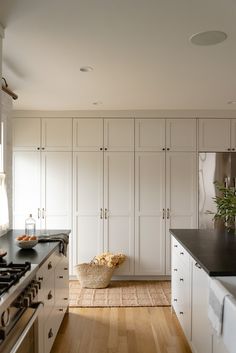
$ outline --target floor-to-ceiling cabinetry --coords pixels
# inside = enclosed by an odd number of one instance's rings
[[[134,274],[134,119],[74,119],[74,161],[73,166],[74,184],[73,191],[74,199],[73,203],[74,207],[74,231],[76,234],[77,262],[85,262],[89,261],[98,253],[103,251],[118,252],[122,252],[128,255],[126,263],[117,272],[117,274],[130,275]],[[88,141],[85,139],[78,137],[88,135]]]
[[[24,219],[31,213],[36,220],[38,229],[60,229],[71,228],[72,208],[72,203],[71,199],[72,191],[72,123],[70,119],[21,119],[13,119],[13,228],[24,229]]]
[[[169,228],[195,228],[197,225],[197,174],[196,151],[196,119],[137,119],[135,127],[135,146],[136,150],[135,155],[135,248],[135,275],[155,275],[170,274],[170,241]]]

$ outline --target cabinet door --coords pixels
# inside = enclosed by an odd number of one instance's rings
[[[77,263],[90,262],[93,258],[96,255],[103,251],[103,212],[100,211],[103,207],[103,154],[96,152],[76,152],[74,155],[74,189],[73,193],[74,217],[74,232],[73,247],[76,249]]]
[[[192,152],[168,152],[166,155],[166,211],[167,209],[166,218],[166,274],[170,274],[170,238],[169,229],[171,228],[175,229],[182,228],[196,228],[197,224],[197,170],[196,153]]]
[[[209,286],[209,278],[203,269],[197,267],[196,263],[192,258],[192,343],[191,341],[195,353],[212,353],[212,331],[210,327],[210,323],[208,319],[208,308]]]
[[[98,151],[103,149],[103,119],[81,118],[79,119],[73,119],[73,151]]]
[[[105,150],[110,151],[134,151],[134,119],[104,119],[104,144]]]
[[[27,151],[23,152],[18,151],[13,153],[13,229],[24,229],[25,225],[25,219],[32,213],[33,218],[36,220],[36,228],[39,229],[40,227],[40,213],[39,213],[41,205],[40,194],[41,196],[40,173],[40,153]]]
[[[167,119],[166,124],[166,147],[171,151],[196,151],[196,140],[197,142],[196,133],[196,119]]]
[[[231,149],[232,151],[236,151],[236,119],[231,119]]]
[[[72,210],[71,206],[72,202],[71,200],[72,186],[72,153],[68,152],[42,152],[42,210],[43,228],[48,229],[71,229],[71,214]]]
[[[47,151],[72,151],[72,119],[68,118],[43,118],[42,121],[42,148]]]
[[[165,154],[162,152],[140,152],[136,154],[135,161],[135,226],[135,275],[165,275],[165,221],[164,217],[165,201]]]
[[[165,147],[165,119],[136,119],[135,122],[135,147],[136,151],[162,151]]]
[[[16,150],[28,150],[37,151],[41,146],[41,119],[39,118],[14,118],[12,124],[12,137],[13,149]]]
[[[104,231],[105,251],[116,253],[123,253],[128,256],[126,262],[117,270],[115,274],[130,275],[134,275],[134,153],[130,152],[113,152],[109,153],[105,153],[104,168],[104,209],[107,210],[107,217],[105,212],[104,227]]]
[[[199,151],[207,152],[214,151],[228,151],[230,148],[230,119],[199,119]]]

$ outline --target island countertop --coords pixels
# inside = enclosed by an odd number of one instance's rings
[[[4,235],[0,237],[0,248],[7,251],[7,255],[2,259],[7,262],[23,263],[27,261],[31,262],[32,264],[36,264],[39,266],[52,254],[59,245],[59,242],[48,242],[38,243],[34,248],[30,249],[22,249],[17,246],[15,239],[18,235],[24,234],[24,230],[10,230]],[[71,230],[51,230],[46,233],[52,234],[65,233],[69,235]],[[39,230],[36,235],[42,234]]]
[[[198,229],[171,229],[170,232],[190,254],[209,276],[236,276],[236,234],[233,232]]]

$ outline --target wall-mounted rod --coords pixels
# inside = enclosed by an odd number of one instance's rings
[[[6,79],[2,77],[2,79],[4,82],[2,85],[2,90],[9,95],[15,100],[18,99],[18,95],[16,94],[8,88],[8,85]]]

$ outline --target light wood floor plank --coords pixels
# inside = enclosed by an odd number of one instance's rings
[[[160,307],[142,308],[137,307],[135,308],[71,308],[60,329],[51,353],[151,353],[192,353],[175,316],[168,307]]]

